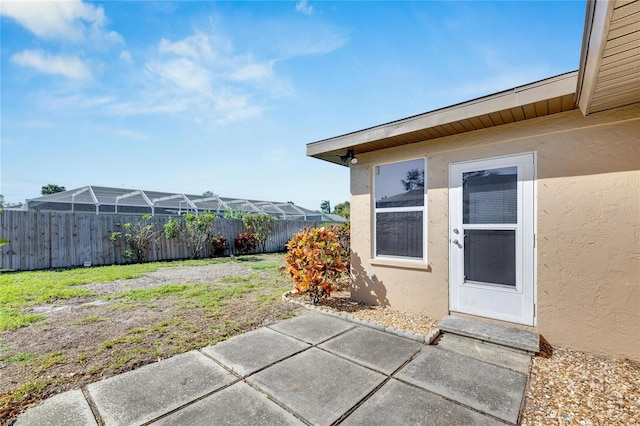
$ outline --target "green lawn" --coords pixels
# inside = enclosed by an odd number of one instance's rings
[[[116,265],[88,268],[79,268],[63,270],[8,273],[0,274],[0,331],[18,328],[42,320],[43,315],[24,312],[26,308],[43,303],[51,303],[76,297],[93,296],[93,292],[76,286],[96,282],[104,283],[118,280],[133,279],[165,267],[206,265],[232,261],[245,262],[257,259],[253,255],[234,259],[224,258],[123,265]],[[197,296],[215,300],[215,296],[210,297],[203,294],[205,289],[201,286],[168,285],[147,290],[136,290],[117,296],[118,298],[133,299],[145,299],[170,295]],[[251,262],[251,267],[257,270],[277,270],[277,262]]]

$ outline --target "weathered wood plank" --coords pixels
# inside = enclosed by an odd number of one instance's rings
[[[110,237],[113,232],[126,232],[123,225],[130,222],[133,226],[143,219],[139,216],[123,215],[99,215],[63,212],[5,211],[0,217],[0,235],[10,241],[2,250],[2,267],[7,269],[26,270],[74,267],[83,265],[85,261],[91,261],[92,265],[122,264],[130,261],[124,257],[124,252],[129,249],[123,237],[111,242]],[[164,224],[168,222],[169,217],[155,217],[151,221],[159,235],[157,242],[153,244],[148,254],[149,260],[163,261],[189,258],[187,244],[180,237],[168,240],[163,236]],[[305,227],[318,225],[314,222],[292,221],[277,221],[273,235],[265,243],[265,252],[279,252],[284,250],[285,245],[294,234]],[[225,237],[230,245],[228,254],[235,253],[234,241],[237,236],[246,231],[241,220],[216,218],[214,233]],[[202,251],[201,256],[212,256],[212,246],[208,244]]]

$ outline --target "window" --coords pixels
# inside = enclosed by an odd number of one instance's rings
[[[374,166],[374,195],[375,199],[374,216],[374,250],[376,258],[381,257],[403,258],[415,260],[425,260],[426,206],[425,200],[426,188],[426,158],[418,159]]]

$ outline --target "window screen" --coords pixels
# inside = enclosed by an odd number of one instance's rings
[[[464,272],[466,281],[501,284],[516,287],[516,282],[516,230],[465,230]]]

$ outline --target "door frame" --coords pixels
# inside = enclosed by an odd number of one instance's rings
[[[537,151],[530,151],[507,155],[454,162],[449,164],[449,228],[448,232],[449,252],[449,310],[452,311],[509,322],[532,326],[537,326],[537,168]],[[516,290],[496,287],[474,285],[462,283],[464,252],[460,256],[461,246],[453,244],[455,240],[460,238],[461,234],[455,234],[454,229],[462,223],[462,188],[458,178],[454,178],[454,171],[461,174],[465,171],[459,169],[467,165],[473,170],[475,164],[480,170],[484,167],[506,167],[515,165],[520,162],[525,167],[530,166],[531,180],[529,184],[519,170],[518,183],[518,188],[523,191],[520,200],[529,205],[526,210],[532,209],[527,214],[532,223],[522,224],[523,234],[520,238],[522,248],[521,257],[515,261],[520,265],[521,270],[516,273],[521,275],[520,287]],[[522,317],[520,318],[480,309],[461,307],[460,300],[461,290],[475,288],[481,290],[520,294],[522,298]],[[525,220],[524,206],[518,213],[520,222]],[[527,238],[524,234],[525,227],[529,229],[531,233]],[[531,258],[530,263],[525,261],[525,254]],[[523,198],[529,194],[531,200],[527,201]],[[498,296],[506,296],[506,294],[494,293]],[[496,162],[487,166],[481,164]],[[509,158],[515,161],[509,164]]]

